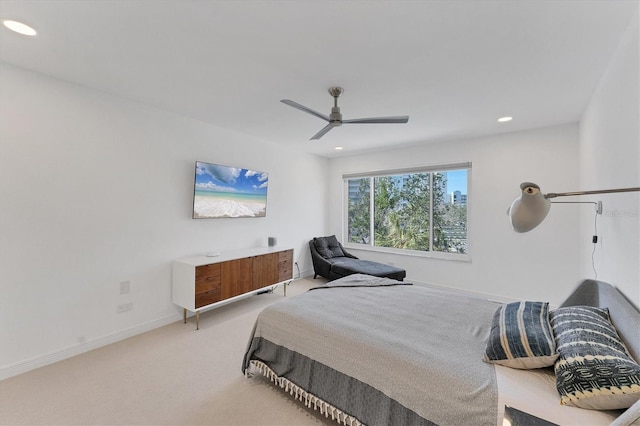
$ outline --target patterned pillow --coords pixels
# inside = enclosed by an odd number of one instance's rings
[[[556,342],[560,356],[555,365],[556,385],[561,398],[561,404],[596,410],[628,408],[640,399],[640,366],[632,358],[610,320],[608,309],[585,306],[573,306],[557,309],[550,314],[551,322],[556,338]]]
[[[484,362],[494,363],[513,368],[524,369],[534,369],[553,365],[558,356],[555,350],[555,343],[549,320],[548,302],[539,302],[523,301],[505,304],[495,312],[493,319],[491,329],[484,356]]]

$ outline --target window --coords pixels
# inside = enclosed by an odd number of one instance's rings
[[[346,211],[346,235],[344,240],[350,244],[403,251],[438,253],[453,255],[461,255],[468,254],[467,236],[467,219],[468,183],[471,165],[468,163],[432,168],[409,169],[384,172],[376,172],[344,176],[347,206]]]

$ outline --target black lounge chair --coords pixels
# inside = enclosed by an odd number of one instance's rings
[[[406,277],[406,271],[403,269],[377,262],[360,259],[346,251],[334,235],[323,237],[316,237],[309,241],[314,271],[314,279],[319,275],[330,280],[338,279],[349,275],[358,273],[381,277],[385,277],[401,281]]]

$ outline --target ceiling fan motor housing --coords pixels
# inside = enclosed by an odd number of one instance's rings
[[[329,117],[330,119],[330,123],[337,127],[341,125],[342,123],[342,115],[340,112],[340,108],[336,106],[335,106],[331,108],[331,113]]]

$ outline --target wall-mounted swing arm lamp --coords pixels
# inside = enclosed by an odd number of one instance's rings
[[[541,223],[545,218],[549,212],[551,203],[549,199],[558,197],[584,195],[626,192],[636,192],[640,191],[640,187],[601,190],[569,192],[561,193],[551,193],[543,194],[539,186],[534,183],[529,182],[525,182],[520,185],[522,193],[517,199],[515,199],[508,210],[508,214],[512,225],[515,231],[522,233],[530,231]]]

